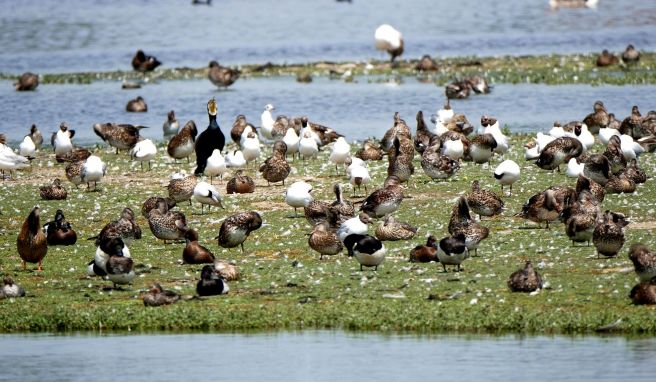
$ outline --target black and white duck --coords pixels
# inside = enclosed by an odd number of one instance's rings
[[[199,296],[209,296],[227,294],[230,289],[226,281],[222,278],[220,274],[216,272],[213,266],[209,265],[205,265],[201,271],[201,278],[197,284],[196,291]]]
[[[466,239],[464,233],[458,233],[457,235],[446,237],[440,240],[438,244],[437,256],[439,261],[442,265],[445,273],[448,272],[445,265],[452,265],[456,267],[455,271],[460,272],[461,270],[461,264],[465,259],[469,258],[469,251],[466,245]]]
[[[384,261],[386,253],[386,249],[383,243],[379,240],[372,236],[368,235],[351,234],[344,239],[344,246],[347,248],[349,257],[355,257],[359,263],[361,272],[363,270],[363,266],[370,267],[374,267],[374,270],[377,271],[377,267]]]

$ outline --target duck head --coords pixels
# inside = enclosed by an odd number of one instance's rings
[[[207,106],[208,114],[212,116],[216,116],[218,111],[218,109],[216,101],[213,97],[210,101],[209,99]]]

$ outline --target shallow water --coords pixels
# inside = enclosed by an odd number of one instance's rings
[[[230,0],[214,1],[212,6],[192,6],[189,0],[134,1],[128,0],[26,0],[22,1],[0,0],[3,11],[0,17],[0,72],[19,73],[28,70],[40,72],[88,71],[130,69],[131,56],[139,47],[157,56],[167,67],[188,66],[197,67],[206,65],[212,58],[228,64],[275,62],[302,62],[320,60],[362,60],[385,57],[373,49],[373,32],[382,22],[394,25],[403,33],[406,44],[405,58],[417,58],[424,54],[444,56],[586,52],[598,52],[605,48],[615,51],[623,50],[629,42],[644,50],[655,50],[654,27],[656,20],[656,1],[600,0],[597,9],[550,9],[547,1],[508,0],[504,1],[390,0],[339,2],[328,0],[305,1],[301,0]]]
[[[138,124],[151,127],[142,131],[146,137],[161,140],[163,123],[169,110],[174,109],[181,124],[192,118],[201,131],[207,125],[206,103],[209,98],[216,97],[219,104],[219,122],[225,133],[229,131],[236,115],[243,114],[256,126],[260,126],[260,114],[268,102],[276,106],[275,115],[308,115],[311,120],[327,125],[346,135],[348,140],[362,139],[372,136],[381,137],[392,124],[394,112],[398,110],[414,131],[416,112],[423,109],[428,124],[430,115],[444,103],[443,88],[420,82],[413,78],[406,78],[401,85],[360,82],[351,84],[319,78],[310,84],[298,84],[293,77],[241,79],[227,91],[218,91],[208,80],[168,81],[148,85],[139,90],[121,90],[119,82],[95,82],[89,85],[51,85],[39,87],[36,92],[15,92],[7,81],[0,81],[0,103],[3,107],[3,125],[0,129],[14,145],[27,133],[32,123],[36,123],[45,136],[55,130],[61,121],[66,121],[70,128],[77,130],[74,140],[78,144],[89,144],[101,141],[93,134],[92,125],[99,122],[112,122]],[[645,112],[654,107],[653,96],[656,92],[656,86],[599,86],[577,85],[550,86],[529,84],[517,85],[495,85],[491,94],[471,96],[468,100],[455,100],[452,104],[455,111],[465,113],[475,126],[479,126],[479,117],[484,114],[495,116],[514,132],[548,131],[556,120],[563,122],[584,118],[591,111],[594,100],[603,99],[609,111],[621,118],[629,115],[632,105],[638,105]],[[146,113],[128,113],[124,111],[126,101],[142,94],[150,110]]]
[[[299,333],[231,334],[123,335],[98,336],[1,335],[0,357],[4,366],[0,380],[87,380],[102,381],[115,379],[177,381],[182,377],[186,380],[302,381],[421,380],[478,380],[501,381],[514,380],[629,381],[652,380],[656,372],[656,339],[637,339],[590,337],[452,336],[447,335],[419,336],[360,334],[318,331],[308,331]]]

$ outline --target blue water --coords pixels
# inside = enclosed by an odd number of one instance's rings
[[[1,335],[0,359],[3,365],[0,380],[15,381],[65,380],[70,381],[112,381],[119,380],[142,381],[215,380],[265,381],[361,381],[366,380],[389,381],[457,380],[514,381],[652,381],[656,372],[656,338],[636,339],[591,337],[453,336],[448,335],[420,336],[357,334],[339,332],[308,331],[299,333],[239,334],[119,335],[101,336],[91,335],[63,336],[41,335]]]
[[[228,64],[275,62],[302,62],[320,60],[365,60],[385,57],[373,49],[373,32],[382,23],[392,24],[403,33],[406,45],[405,58],[417,58],[424,54],[443,56],[591,52],[599,52],[604,48],[620,52],[631,42],[639,49],[656,50],[656,1],[600,0],[597,9],[550,9],[547,0],[532,1],[516,0],[465,0],[459,1],[437,0],[353,0],[352,4],[329,0],[248,0],[215,0],[211,6],[192,6],[189,0],[134,1],[130,0],[1,0],[0,31],[0,73],[88,71],[130,69],[130,59],[138,48],[157,56],[166,67],[205,66],[212,58]]]

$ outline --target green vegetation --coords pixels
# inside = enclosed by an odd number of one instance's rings
[[[124,152],[117,156],[112,150],[102,146],[95,150],[108,164],[108,175],[100,185],[101,192],[88,192],[65,181],[70,196],[64,201],[40,201],[37,188],[57,177],[64,179],[64,165],[56,163],[50,150],[43,149],[29,171],[18,174],[15,180],[0,181],[0,274],[9,275],[27,290],[27,298],[0,301],[0,331],[157,330],[249,330],[322,328],[354,330],[433,332],[466,332],[587,333],[622,319],[615,329],[622,334],[655,333],[654,307],[632,306],[627,294],[637,281],[626,253],[631,242],[640,241],[652,247],[656,246],[653,236],[656,188],[652,179],[631,195],[607,195],[602,207],[627,213],[632,222],[627,228],[627,243],[618,258],[597,260],[594,247],[572,246],[559,223],[551,229],[522,229],[531,225],[513,216],[532,194],[554,184],[575,184],[563,174],[543,171],[523,160],[523,144],[529,137],[513,136],[510,157],[522,165],[522,178],[515,186],[513,195],[504,197],[507,208],[502,217],[482,221],[491,229],[491,236],[480,245],[479,256],[465,260],[462,273],[442,273],[441,264],[414,264],[407,261],[409,250],[431,233],[440,238],[446,236],[449,214],[457,196],[467,192],[473,179],[480,179],[483,187],[501,192],[491,175],[500,158],[487,167],[467,162],[453,181],[436,182],[424,175],[416,158],[416,171],[396,218],[419,226],[418,236],[409,242],[387,242],[388,257],[376,273],[370,269],[360,273],[358,263],[344,254],[322,259],[306,245],[310,227],[304,218],[290,218],[294,211],[283,202],[283,186],[266,187],[266,182],[258,176],[256,194],[223,197],[226,210],[212,209],[212,213],[200,216],[200,205],[183,203],[179,207],[187,216],[189,225],[200,230],[200,242],[212,250],[218,258],[236,262],[242,273],[242,280],[231,283],[229,295],[185,301],[161,308],[144,308],[139,296],[155,281],[184,295],[193,295],[201,266],[180,265],[183,244],[164,244],[151,234],[146,220],[140,214],[141,203],[150,195],[165,195],[169,174],[179,170],[193,171],[193,164],[171,162],[162,147],[152,171],[144,173]],[[96,234],[104,224],[117,218],[125,205],[134,209],[145,235],[130,248],[138,274],[133,285],[121,290],[110,290],[111,282],[86,276],[86,265],[94,255],[93,242],[85,239]],[[44,271],[38,275],[33,264],[23,272],[16,249],[16,237],[24,220],[35,203],[42,207],[42,225],[52,218],[57,208],[61,208],[78,233],[78,243],[72,247],[50,247],[44,262]],[[246,252],[220,249],[214,239],[225,215],[245,210],[260,210],[267,225],[252,234],[245,244]],[[294,172],[286,184],[303,179],[313,184],[315,197],[331,201],[334,182],[348,183],[343,176],[335,177],[335,167],[327,163],[329,150],[324,150],[316,161],[293,161]],[[528,259],[532,260],[550,286],[535,295],[509,293],[505,280]],[[374,184],[381,185],[386,173],[386,162],[370,163]],[[653,176],[656,162],[651,154],[640,159],[643,167]],[[224,192],[226,183],[214,184]],[[255,176],[254,165],[247,172]]]
[[[388,62],[373,60],[369,62],[319,62],[303,64],[284,64],[244,65],[240,67],[243,77],[292,76],[300,75],[329,76],[349,82],[353,80],[353,76],[417,76],[441,86],[457,78],[474,74],[483,74],[492,83],[540,83],[553,85],[562,84],[591,84],[595,85],[608,84],[618,85],[633,84],[656,84],[656,52],[642,52],[641,61],[636,65],[627,67],[622,64],[604,68],[596,68],[596,54],[544,55],[530,56],[464,57],[437,59],[438,71],[425,74],[418,73],[415,69],[418,60],[400,60],[397,67],[392,68]],[[132,71],[86,72],[78,73],[42,74],[41,84],[85,84],[101,80],[129,80],[133,81],[146,80],[181,80],[207,77],[207,68],[164,68],[145,74]],[[0,73],[0,79],[17,79],[14,75]]]

